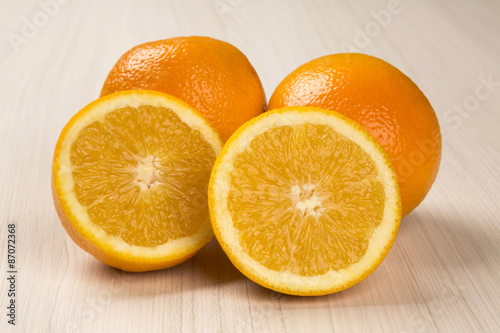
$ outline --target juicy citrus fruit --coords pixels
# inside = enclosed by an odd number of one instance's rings
[[[216,160],[209,183],[209,209],[214,232],[223,249],[236,267],[249,278],[265,287],[284,293],[299,295],[320,295],[340,291],[362,280],[380,264],[395,240],[401,217],[401,206],[397,177],[387,154],[374,138],[358,124],[338,113],[318,108],[288,107],[266,113],[246,123],[229,139]]]
[[[385,149],[389,155],[397,173],[401,191],[403,211],[403,216],[407,215],[421,203],[430,189],[437,176],[441,157],[441,136],[437,117],[428,100],[415,84],[399,70],[381,59],[361,54],[347,54],[330,55],[313,60],[297,68],[282,81],[273,93],[268,106],[269,110],[293,105],[314,106],[337,111],[356,121],[372,134]]]
[[[224,142],[240,126],[250,119],[262,113],[265,109],[266,100],[261,82],[256,72],[244,54],[231,44],[218,40],[206,37],[178,37],[143,44],[133,48],[124,54],[113,67],[106,80],[102,89],[101,96],[118,91],[132,89],[149,89],[163,92],[179,98],[199,110],[213,125],[219,132]]]
[[[221,142],[216,131],[195,109],[174,97],[158,92],[144,90],[119,92],[96,100],[77,113],[64,128],[57,143],[53,160],[52,183],[53,196],[57,212],[66,231],[79,246],[106,264],[128,271],[144,271],[166,268],[184,261],[193,255],[213,238],[208,212],[207,189],[212,166],[221,147]]]

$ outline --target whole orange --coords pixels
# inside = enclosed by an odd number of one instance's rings
[[[414,82],[396,68],[383,60],[368,55],[352,53],[344,53],[321,57],[299,67],[290,74],[278,85],[269,102],[268,110],[289,106],[314,106],[337,111],[358,122],[374,136],[388,153],[398,176],[402,199],[403,216],[407,215],[421,203],[430,189],[436,178],[441,160],[441,133],[436,115],[428,100]]]
[[[144,89],[160,91],[174,96],[189,104],[201,112],[213,125],[218,131],[224,141],[241,125],[250,119],[264,112],[266,101],[265,94],[260,80],[255,70],[245,55],[231,44],[213,38],[192,36],[194,37],[179,37],[142,44],[135,47],[126,52],[113,67],[108,76],[101,91],[101,97],[121,90]]]

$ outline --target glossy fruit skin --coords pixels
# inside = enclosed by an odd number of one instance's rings
[[[407,215],[419,205],[427,194],[436,178],[440,166],[442,141],[437,117],[428,100],[416,85],[409,78],[396,68],[383,60],[368,55],[352,53],[341,53],[322,57],[311,61],[299,67],[287,76],[278,86],[271,97],[267,109],[270,110],[287,106],[314,106],[337,111],[358,122],[375,137],[388,153],[397,173],[401,191],[403,211],[403,216]]]
[[[265,111],[266,101],[265,94],[260,80],[256,72],[244,54],[231,44],[213,38],[192,36],[194,37],[179,37],[142,44],[135,47],[125,53],[112,68],[105,82],[101,92],[101,97],[121,90],[144,89],[160,91],[174,96],[186,102],[201,112],[219,132],[224,142],[242,124]]]

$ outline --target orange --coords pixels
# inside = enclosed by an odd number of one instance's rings
[[[231,44],[218,40],[206,37],[179,37],[142,44],[137,46],[128,51],[119,59],[110,72],[101,91],[101,97],[117,91],[133,89],[146,89],[160,91],[174,96],[186,102],[202,113],[213,125],[219,132],[224,142],[240,126],[250,119],[260,114],[265,110],[266,98],[261,82],[256,72],[244,54]]]
[[[401,201],[397,177],[387,153],[373,137],[356,122],[336,112],[318,108],[302,107],[286,107],[268,112],[251,120],[238,129],[224,146],[214,165],[209,185],[209,209],[214,232],[222,248],[236,267],[249,278],[263,286],[284,293],[296,295],[324,295],[345,289],[363,280],[381,263],[393,244],[400,224],[401,214]]]
[[[320,107],[342,113],[360,124],[373,135],[388,153],[398,176],[402,196],[403,216],[407,215],[422,202],[435,180],[438,172],[441,156],[441,136],[437,117],[428,100],[415,84],[399,70],[381,59],[361,54],[346,53],[325,56],[311,61],[301,66],[288,75],[278,86],[269,101],[268,110],[289,106],[299,105]]]
[[[213,164],[222,144],[216,131],[202,115],[190,106],[174,97],[159,92],[142,90],[118,92],[99,99],[91,103],[75,115],[63,129],[55,149],[52,172],[52,189],[55,206],[62,224],[75,243],[101,261],[111,266],[128,271],[145,271],[166,268],[180,263],[192,256],[213,238],[209,217],[207,196],[208,182]]]

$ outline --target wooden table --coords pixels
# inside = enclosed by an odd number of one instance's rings
[[[500,1],[466,1],[371,1],[367,4],[342,1],[267,1],[263,0],[149,1],[74,1],[41,0],[0,2],[0,103],[1,265],[1,332],[356,332],[500,332],[500,147],[500,41]],[[122,53],[134,45],[148,41],[183,35],[207,35],[233,43],[247,55],[262,79],[267,95],[294,68],[318,56],[350,50],[379,56],[402,70],[420,86],[437,112],[444,136],[443,157],[438,179],[424,203],[403,221],[395,246],[381,266],[364,281],[345,291],[325,297],[291,297],[267,290],[246,279],[233,267],[215,240],[188,262],[168,270],[139,274],[125,273],[105,266],[74,245],[59,223],[52,202],[50,187],[51,158],[59,132],[72,115],[96,97],[110,68]],[[8,326],[7,224],[16,224],[16,327]]]

